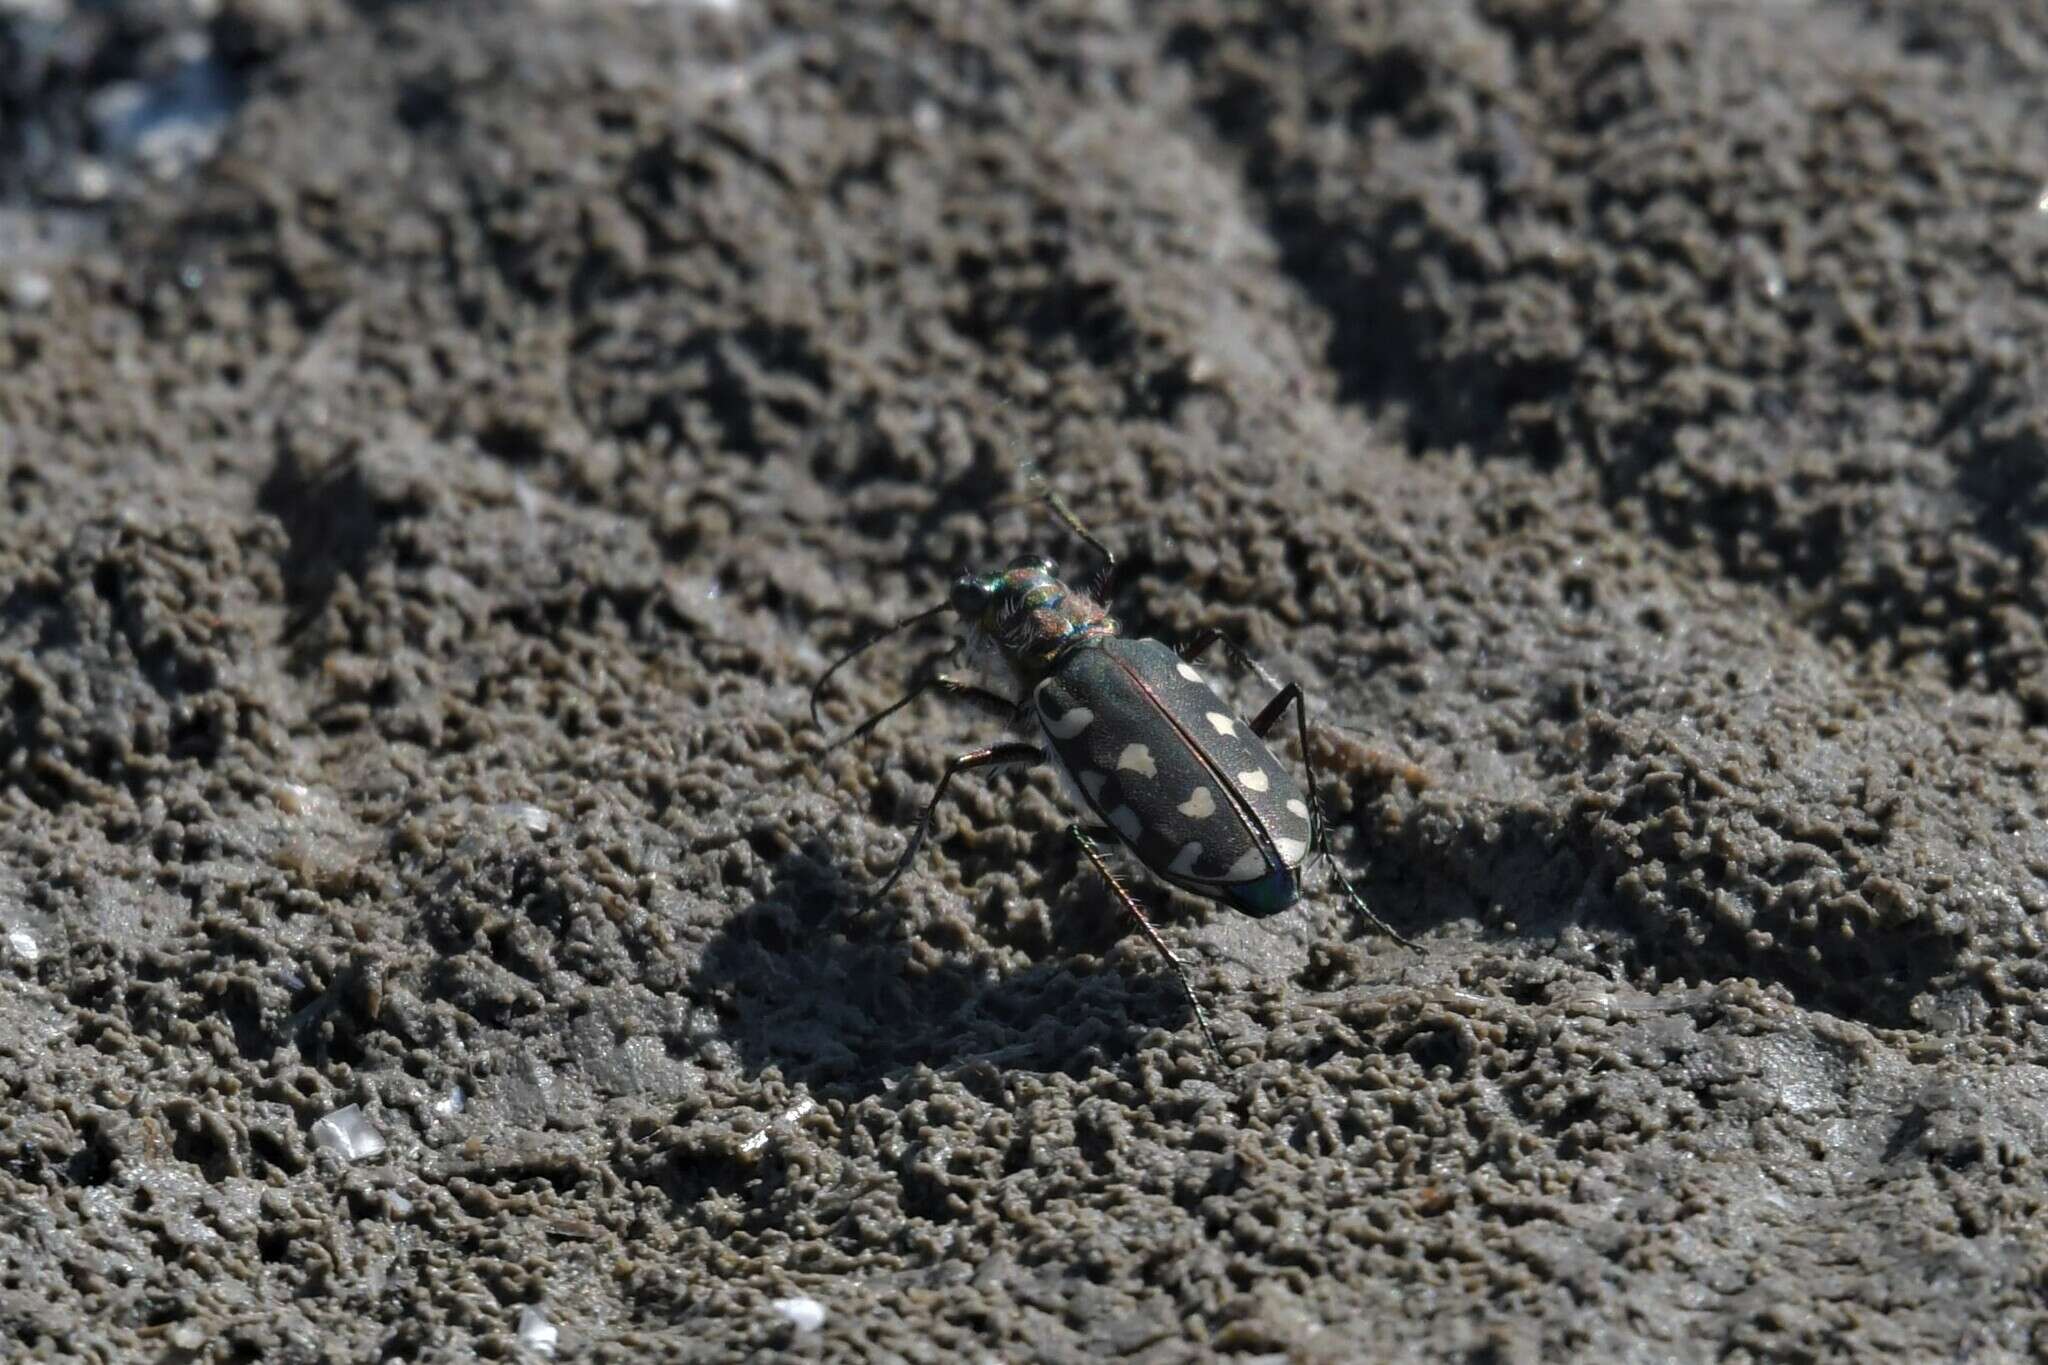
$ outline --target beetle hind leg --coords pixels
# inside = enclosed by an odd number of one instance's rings
[[[1167,963],[1176,978],[1212,1054],[1220,1061],[1223,1055],[1204,1009],[1194,990],[1184,962],[1169,946],[1137,901],[1124,886],[1104,857],[1095,841],[1096,836],[1115,837],[1112,830],[1103,828],[1093,832],[1079,823],[1070,826],[1069,831],[1099,874]]]
[[[1392,928],[1373,911],[1342,871],[1329,845],[1329,828],[1321,810],[1318,776],[1309,744],[1305,698],[1298,683],[1282,684],[1219,630],[1206,630],[1179,651],[1183,659],[1191,662],[1219,641],[1233,662],[1251,669],[1264,681],[1280,690],[1249,723],[1250,730],[1263,740],[1284,711],[1291,706],[1295,712],[1306,780],[1306,795],[1310,810],[1312,845],[1325,861],[1353,907],[1380,933],[1406,947],[1420,952],[1418,945]]]
[[[1322,850],[1326,858],[1330,873],[1342,888],[1350,902],[1366,921],[1382,934],[1403,946],[1416,951],[1422,951],[1419,945],[1394,929],[1378,916],[1354,888],[1339,866],[1336,858],[1329,853],[1326,841]]]

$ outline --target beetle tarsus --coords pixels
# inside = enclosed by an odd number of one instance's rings
[[[1356,910],[1380,933],[1406,948],[1418,952],[1423,951],[1420,945],[1395,930],[1376,914],[1365,900],[1354,888],[1339,866],[1334,856],[1328,856],[1327,861],[1331,873],[1342,887],[1346,895]]]

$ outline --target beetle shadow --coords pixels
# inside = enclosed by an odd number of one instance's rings
[[[1193,1027],[1189,1010],[1162,963],[1154,969],[1119,960],[1090,971],[1081,959],[1104,950],[1122,936],[1073,903],[1088,898],[1063,895],[1047,911],[1048,956],[1024,967],[974,961],[975,932],[950,919],[918,930],[885,905],[868,906],[864,890],[814,838],[773,865],[770,893],[731,916],[706,947],[690,977],[690,996],[714,1006],[723,1036],[751,1072],[773,1068],[808,1087],[862,1095],[880,1090],[886,1079],[917,1066],[942,1068],[975,1063],[1076,1073],[1125,1061],[1158,1029],[1176,1033]],[[1002,892],[963,865],[962,874],[978,920],[1000,915]]]

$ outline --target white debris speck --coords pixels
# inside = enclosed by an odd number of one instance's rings
[[[433,1103],[431,1110],[435,1117],[445,1119],[454,1117],[462,1113],[466,1106],[466,1096],[462,1085],[453,1086],[448,1094]]]
[[[807,1296],[798,1296],[771,1301],[771,1309],[790,1323],[800,1332],[810,1332],[818,1330],[825,1321],[827,1310],[823,1304]]]
[[[804,1096],[774,1119],[767,1127],[743,1140],[739,1145],[740,1153],[751,1155],[763,1149],[768,1142],[773,1129],[790,1125],[801,1119],[816,1107],[814,1099]]]
[[[104,164],[91,158],[79,158],[72,168],[73,192],[79,199],[91,202],[103,201],[112,191],[112,173]]]
[[[337,1154],[349,1161],[357,1161],[380,1155],[386,1148],[385,1138],[365,1117],[359,1105],[351,1104],[328,1114],[315,1122],[311,1128],[312,1139],[317,1147]]]
[[[387,1210],[390,1216],[396,1219],[402,1219],[410,1216],[415,1207],[414,1202],[396,1191],[387,1191],[385,1195]]]
[[[552,1357],[555,1353],[559,1335],[558,1329],[538,1306],[528,1305],[522,1308],[518,1317],[517,1334],[522,1347],[544,1357]]]
[[[38,271],[24,269],[13,274],[9,281],[9,296],[14,306],[24,311],[31,311],[41,308],[51,297],[52,285],[48,276]]]
[[[17,956],[29,963],[36,963],[42,955],[42,947],[32,932],[24,928],[18,928],[8,932],[7,941],[10,948]]]
[[[543,508],[542,494],[524,477],[515,477],[513,484],[513,497],[523,518],[529,522],[537,520]]]
[[[545,834],[552,828],[552,817],[548,812],[537,806],[527,803],[514,802],[498,804],[492,808],[494,814],[509,823],[516,824],[535,834]]]

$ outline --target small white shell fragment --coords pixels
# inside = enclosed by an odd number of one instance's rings
[[[816,1107],[814,1099],[804,1095],[794,1104],[771,1121],[770,1125],[744,1139],[739,1145],[739,1150],[744,1154],[751,1155],[765,1148],[773,1129],[794,1124]]]
[[[817,1331],[826,1320],[827,1310],[822,1303],[807,1296],[798,1296],[771,1301],[770,1308],[794,1326],[799,1333]]]
[[[558,1329],[537,1305],[525,1305],[518,1316],[517,1334],[521,1346],[543,1357],[553,1357],[556,1351],[559,1335]]]
[[[499,803],[491,808],[494,815],[508,823],[517,825],[536,835],[547,834],[552,827],[553,819],[549,812],[533,804],[520,802]]]
[[[456,1085],[443,1097],[435,1101],[431,1106],[431,1111],[436,1118],[446,1119],[461,1114],[466,1106],[466,1096],[462,1086]]]
[[[53,291],[49,276],[33,270],[19,270],[10,278],[8,286],[9,297],[14,306],[23,311],[32,311],[40,308],[47,303]]]
[[[25,928],[17,928],[8,932],[7,937],[8,946],[20,959],[32,964],[38,961],[42,955],[41,946],[33,933]]]
[[[330,1113],[315,1121],[310,1131],[315,1147],[335,1153],[347,1161],[358,1161],[379,1155],[387,1149],[382,1133],[372,1125],[363,1113],[359,1105],[351,1104]]]

